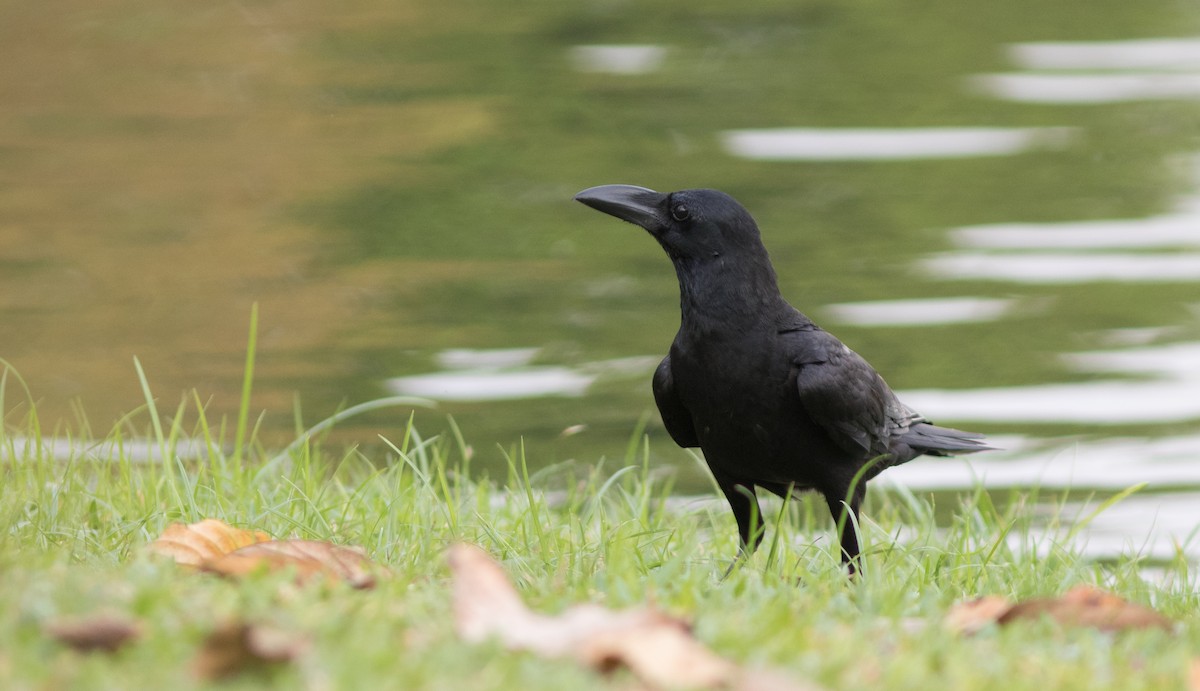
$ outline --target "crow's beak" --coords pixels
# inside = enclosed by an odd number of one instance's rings
[[[614,184],[588,188],[575,195],[574,199],[592,208],[639,226],[655,234],[665,229],[669,222],[666,209],[666,195],[638,186]]]

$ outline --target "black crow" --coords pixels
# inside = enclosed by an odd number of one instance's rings
[[[988,449],[981,435],[935,426],[900,401],[882,378],[864,359],[789,304],[779,293],[777,277],[753,217],[735,200],[721,191],[701,189],[664,193],[629,185],[604,185],[583,190],[574,197],[587,206],[644,228],[658,241],[673,262],[680,288],[681,325],[668,353],[653,375],[653,394],[667,431],[679,446],[700,448],[737,521],[742,555],[753,551],[762,540],[762,530],[751,530],[757,512],[756,486],[784,497],[797,490],[814,490],[822,494],[839,528],[842,559],[854,574],[860,550],[856,524],[867,481],[885,469],[923,455],[945,456]]]

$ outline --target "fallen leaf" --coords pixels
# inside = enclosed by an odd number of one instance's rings
[[[1037,598],[1015,604],[996,619],[998,623],[1005,624],[1014,621],[1048,617],[1065,626],[1085,626],[1107,631],[1156,628],[1171,630],[1174,624],[1170,619],[1149,608],[1132,603],[1111,593],[1091,586],[1081,585],[1072,589],[1060,598]]]
[[[82,617],[55,619],[44,624],[44,631],[50,636],[73,649],[86,652],[94,651],[113,652],[140,636],[141,628],[138,622],[125,616],[114,614],[96,614]]]
[[[1052,619],[1062,626],[1095,628],[1106,632],[1115,632],[1137,629],[1158,628],[1170,631],[1173,627],[1172,620],[1149,608],[1132,603],[1116,595],[1089,585],[1079,585],[1060,597],[1050,598],[1033,598],[1013,604],[1000,596],[987,596],[957,604],[947,613],[942,623],[949,629],[958,633],[973,634],[990,624],[1004,625],[1017,621],[1037,620],[1044,617]]]
[[[997,623],[1000,617],[1011,609],[1012,604],[1003,597],[992,595],[981,597],[968,601],[955,604],[946,615],[943,621],[943,625],[952,632],[969,635],[976,633],[989,625]]]
[[[647,683],[657,687],[711,687],[728,685],[734,678],[738,669],[733,663],[718,656],[692,637],[689,629],[677,620],[663,616],[662,621],[639,625],[628,630],[610,630],[599,633],[581,641],[576,654],[585,663],[602,670],[623,665],[627,666]]]
[[[371,588],[377,583],[374,571],[379,571],[361,550],[318,541],[298,540],[273,540],[266,533],[235,528],[219,520],[207,519],[191,524],[171,524],[160,537],[147,547],[151,552],[170,557],[179,564],[222,575],[237,577],[261,571],[272,571],[290,568],[296,571],[298,581],[309,581],[315,576],[336,578],[347,582],[355,588]]]
[[[299,657],[307,647],[307,643],[293,635],[275,628],[251,625],[240,621],[232,621],[219,626],[210,633],[192,663],[193,674],[204,680],[222,679],[251,669],[265,669],[272,666],[293,661]]]
[[[495,636],[509,649],[529,651],[544,657],[572,657],[603,672],[624,665],[645,683],[654,687],[722,687],[752,691],[795,691],[814,687],[794,684],[782,676],[759,671],[745,671],[716,654],[694,638],[687,623],[656,610],[642,608],[614,611],[592,604],[575,605],[556,616],[539,615],[528,609],[499,564],[477,546],[461,544],[451,547],[447,556],[453,576],[454,618],[459,635],[468,642],[481,642]]]
[[[728,686],[730,691],[823,691],[821,687],[811,683],[800,682],[789,677],[776,670],[764,669],[745,669],[740,671]]]
[[[227,576],[239,577],[262,571],[272,571],[293,568],[299,581],[304,582],[316,576],[338,578],[359,589],[371,588],[377,583],[373,570],[375,566],[360,549],[319,541],[297,540],[260,542],[238,549],[226,555],[202,562],[199,567],[204,571]]]
[[[172,558],[177,563],[188,566],[199,567],[207,560],[218,558],[245,546],[270,540],[270,536],[260,531],[241,530],[216,519],[207,519],[191,524],[173,523],[166,528],[161,536],[147,546],[151,552]]]

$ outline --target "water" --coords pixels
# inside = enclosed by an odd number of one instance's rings
[[[581,45],[571,48],[571,55],[576,69],[583,72],[590,72],[632,75],[650,73],[660,68],[667,52],[664,47],[655,45]]]
[[[958,127],[954,128],[913,128],[885,129],[879,128],[835,129],[789,128],[770,130],[736,130],[723,133],[724,147],[733,155],[759,161],[873,161],[954,158],[1018,154],[1040,146],[1060,146],[1066,144],[1072,132],[1067,128],[1014,128]]]
[[[460,2],[390,4],[359,0],[344,8],[94,4],[73,0],[54,11],[30,4],[1,23],[0,124],[0,353],[28,382],[43,418],[73,420],[78,401],[96,438],[144,402],[132,360],[138,356],[163,411],[194,387],[215,418],[237,410],[250,304],[261,309],[254,409],[265,410],[263,434],[281,444],[293,436],[294,408],[309,425],[344,406],[395,393],[435,399],[436,409],[414,408],[425,434],[443,432],[451,414],[476,452],[474,466],[497,473],[505,450],[524,441],[532,464],[618,462],[640,420],[646,419],[655,463],[677,466],[681,492],[708,491],[708,482],[667,438],[653,412],[648,379],[677,325],[677,292],[669,264],[651,238],[571,202],[574,191],[618,181],[661,189],[714,186],[737,196],[758,218],[788,298],[868,358],[909,402],[932,418],[993,434],[1007,450],[960,461],[919,461],[884,475],[921,491],[955,490],[979,481],[1001,488],[1038,483],[1110,491],[1150,481],[1093,543],[1113,552],[1152,533],[1159,542],[1188,528],[1179,507],[1198,497],[1200,281],[1196,108],[1200,20],[1172,2],[1071,1],[1048,7],[1023,0],[969,8],[948,0],[929,6],[917,24],[904,8],[842,2],[749,8],[714,3],[655,2],[634,16],[602,4],[524,4],[521,11]],[[411,412],[389,408],[360,416],[335,430],[335,439],[371,446],[378,433],[396,438]],[[4,402],[13,421],[26,410],[11,382]]]
[[[1200,42],[1194,39],[1158,38],[1120,41],[1017,43],[1008,48],[1013,63],[1026,68],[1027,72],[985,75],[974,78],[975,85],[994,96],[1021,102],[1053,104],[1091,104],[1164,99],[1200,99]]]

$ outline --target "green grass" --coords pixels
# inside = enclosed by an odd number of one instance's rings
[[[996,498],[980,488],[946,507],[907,492],[874,492],[863,520],[867,572],[853,583],[844,576],[831,540],[832,524],[820,502],[765,503],[768,540],[753,558],[722,580],[736,547],[734,522],[716,493],[685,500],[672,495],[672,475],[650,465],[649,445],[636,429],[620,465],[559,464],[533,473],[521,448],[509,449],[507,474],[489,478],[470,467],[471,450],[455,426],[444,438],[424,438],[411,425],[380,454],[367,456],[353,448],[325,448],[321,432],[303,433],[283,453],[261,447],[251,427],[240,450],[228,443],[246,427],[208,420],[199,397],[186,398],[169,416],[149,405],[129,416],[97,445],[88,429],[45,428],[15,373],[6,369],[0,384],[0,409],[8,411],[0,437],[0,575],[0,688],[202,688],[188,664],[207,631],[231,617],[273,626],[307,637],[312,645],[300,661],[271,673],[238,677],[221,688],[629,688],[630,678],[606,679],[570,663],[459,642],[454,633],[444,548],[459,540],[474,542],[499,558],[533,609],[550,613],[583,601],[624,608],[649,602],[694,621],[696,637],[722,655],[751,666],[770,666],[831,688],[1122,688],[1181,688],[1200,637],[1193,623],[1198,602],[1186,560],[1155,566],[1158,577],[1150,581],[1136,558],[1101,564],[1084,558],[1068,543],[1073,516],[1052,517],[1047,538],[1026,509],[1047,499],[1018,493]],[[191,573],[149,557],[144,548],[169,523],[208,517],[287,536],[359,545],[393,572],[373,592],[337,587],[294,588],[280,575],[233,582]],[[1113,637],[1088,630],[1060,630],[1047,623],[1020,624],[961,638],[938,626],[951,604],[985,593],[1017,597],[1057,594],[1079,583],[1098,584],[1180,620],[1179,633],[1133,632]],[[112,656],[74,654],[48,639],[41,628],[52,617],[118,611],[145,622],[143,639]],[[48,451],[54,439],[65,439],[65,450]]]

